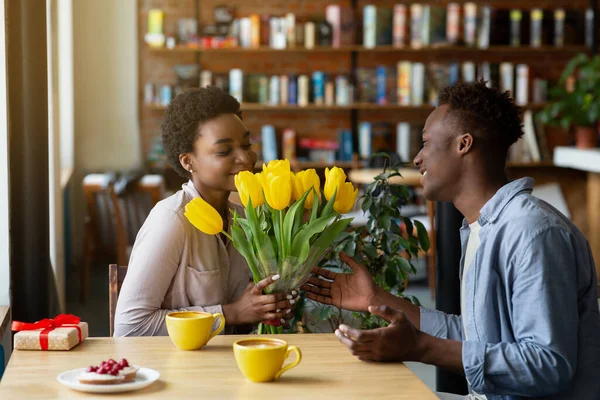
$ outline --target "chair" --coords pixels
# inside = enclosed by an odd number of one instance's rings
[[[119,294],[124,280],[127,272],[127,266],[118,266],[115,264],[110,264],[109,267],[109,328],[110,326],[109,336],[112,337],[114,332],[114,320],[116,311],[116,307]]]
[[[115,233],[117,262],[120,266],[128,264],[129,259],[134,240],[138,232],[149,213],[156,203],[164,197],[165,189],[164,177],[158,175],[145,175],[140,179],[130,176],[124,176],[113,184],[109,189],[110,197],[112,204],[112,215]]]
[[[86,204],[86,214],[84,222],[83,259],[82,268],[80,276],[80,297],[82,302],[85,302],[89,288],[89,278],[92,260],[97,254],[102,254],[113,257],[115,253],[114,228],[111,223],[111,202],[109,193],[109,189],[114,179],[114,174],[87,174],[83,180],[83,191]]]

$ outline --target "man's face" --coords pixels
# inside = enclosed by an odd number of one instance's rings
[[[460,175],[461,158],[458,152],[458,137],[452,131],[452,126],[444,118],[448,110],[449,105],[443,105],[436,108],[427,118],[423,132],[423,147],[413,161],[423,176],[421,180],[424,190],[424,195],[427,200],[449,202],[453,201],[454,193],[456,193]]]

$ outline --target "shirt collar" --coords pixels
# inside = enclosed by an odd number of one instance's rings
[[[524,192],[531,193],[534,186],[534,178],[526,177],[508,183],[499,189],[494,195],[483,207],[480,212],[480,216],[478,220],[481,226],[490,222],[494,222],[500,215],[509,202],[516,196]]]

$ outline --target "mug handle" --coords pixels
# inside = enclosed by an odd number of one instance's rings
[[[219,313],[214,313],[216,314],[212,314],[213,318],[217,319],[217,317],[220,321],[220,322],[219,326],[209,335],[207,342],[211,340],[214,336],[218,335],[224,329],[225,325],[225,319],[223,315]]]
[[[296,354],[296,359],[291,363],[285,366],[276,374],[275,379],[276,380],[285,372],[297,366],[300,362],[302,358],[302,354],[300,350],[297,346],[289,346],[286,352],[285,359],[287,359],[292,351]]]

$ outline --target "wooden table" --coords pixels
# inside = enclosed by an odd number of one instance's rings
[[[436,395],[402,363],[372,363],[362,362],[355,358],[337,340],[333,334],[299,334],[279,336],[291,344],[299,346],[303,354],[303,359],[299,366],[283,374],[278,382],[257,384],[246,381],[238,369],[232,351],[232,343],[242,336],[217,336],[201,351],[182,351],[175,348],[168,337],[110,338],[89,338],[72,350],[66,352],[14,351],[0,385],[0,399],[51,399],[88,398],[94,395],[74,391],[57,383],[56,376],[61,372],[98,363],[111,357],[115,359],[125,358],[138,365],[151,368],[161,372],[160,380],[140,391],[111,395],[111,397],[176,399],[188,398],[211,399],[275,399],[312,398],[363,399],[367,398],[392,399],[437,399]]]
[[[422,176],[418,170],[411,168],[400,168],[399,171],[402,176],[396,176],[389,179],[390,184],[398,184],[412,186],[421,186],[421,180]],[[358,184],[368,184],[374,181],[376,176],[383,172],[383,168],[368,168],[366,169],[354,169],[349,171],[348,178],[351,182]]]

